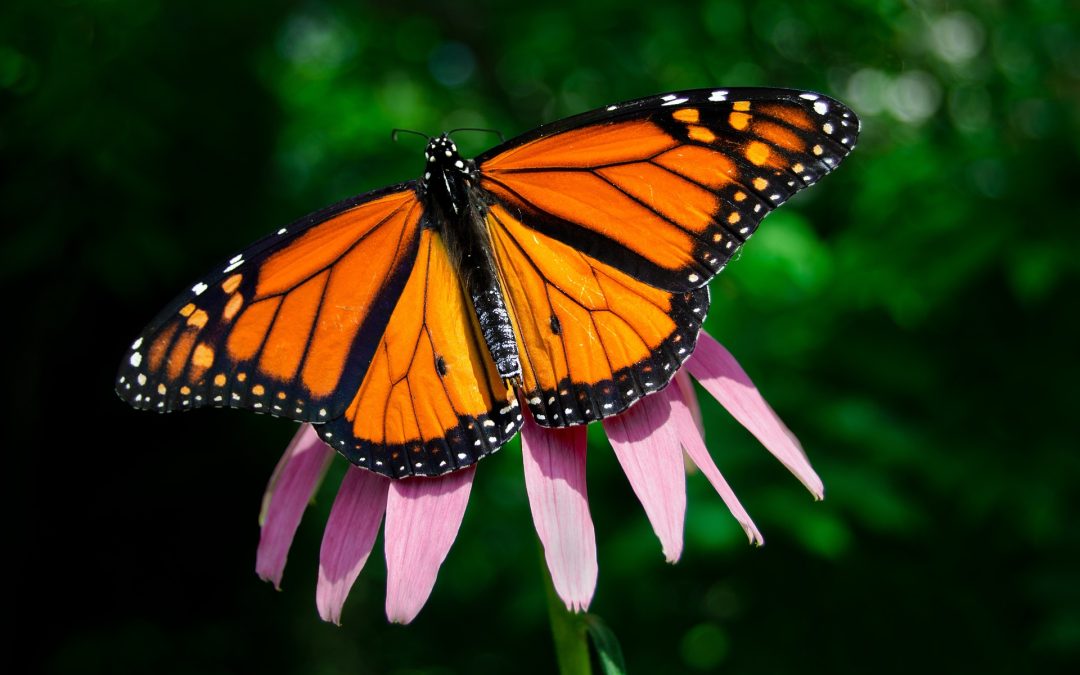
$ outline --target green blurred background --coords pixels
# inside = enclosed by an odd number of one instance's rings
[[[174,294],[224,256],[283,224],[337,199],[419,175],[422,142],[388,138],[393,126],[427,131],[482,125],[514,135],[540,123],[617,101],[678,88],[759,85],[816,89],[845,100],[863,119],[862,140],[842,169],[771,216],[738,260],[715,280],[708,330],[730,348],[803,443],[826,484],[827,500],[817,504],[747,433],[704,396],[709,446],[769,543],[753,550],[701,475],[690,475],[685,555],[670,567],[600,433],[589,456],[589,486],[602,570],[593,608],[618,633],[633,673],[1066,672],[1080,663],[1080,463],[1075,435],[1080,233],[1075,184],[1080,175],[1080,10],[1068,1],[634,2],[606,0],[528,9],[510,3],[202,2],[8,0],[0,11],[0,273],[8,299],[6,369],[12,409],[4,494],[16,573],[6,578],[17,648],[45,673],[419,673],[553,672],[554,664],[537,554],[516,444],[483,463],[461,532],[425,610],[409,628],[386,624],[381,542],[352,592],[341,629],[319,621],[313,602],[319,536],[343,466],[337,463],[301,527],[280,594],[254,576],[256,517],[264,484],[295,426],[286,421],[224,410],[158,417],[130,410],[111,393],[114,369],[132,337]],[[475,155],[494,139],[461,133],[462,150]]]

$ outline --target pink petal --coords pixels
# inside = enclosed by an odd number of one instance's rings
[[[745,372],[726,349],[705,332],[701,331],[695,352],[685,364],[688,370],[705,388],[718,401],[806,486],[817,499],[823,499],[823,484],[810,465],[808,459],[794,436],[764,400]]]
[[[261,532],[257,551],[256,572],[264,580],[271,581],[279,588],[288,552],[303,513],[320,483],[327,467],[335,452],[321,440],[311,425],[305,423],[295,435],[278,464],[267,486],[260,515]]]
[[[671,390],[672,421],[679,439],[686,452],[712,484],[733,515],[743,528],[752,544],[760,545],[764,543],[763,537],[716,466],[705,444],[681,390],[669,387],[667,391]]]
[[[522,433],[522,451],[526,486],[536,531],[544,547],[545,557],[556,592],[570,611],[586,611],[591,601],[596,585],[598,570],[594,529],[589,510],[586,486],[586,464],[587,434],[585,425],[561,429],[544,429],[535,424],[530,413],[526,412]]]
[[[343,480],[327,522],[320,551],[320,563],[316,599],[318,610],[323,620],[339,624],[343,605],[353,584],[368,559],[385,512],[390,480],[384,477],[358,467],[350,467]]]
[[[680,368],[677,372],[674,379],[679,390],[680,398],[689,409],[690,413],[702,439],[705,437],[705,432],[702,415],[695,388],[690,377],[685,369]]]
[[[385,548],[388,569],[386,611],[389,620],[401,624],[410,623],[420,611],[431,593],[440,567],[457,535],[468,502],[476,467],[469,467],[435,478],[412,478],[392,481],[387,502],[385,533]]]
[[[604,425],[618,460],[662,544],[662,549],[668,562],[675,562],[681,554],[686,500],[683,456],[674,426],[670,423],[671,407],[668,393],[662,392],[645,397],[623,414],[604,420]]]

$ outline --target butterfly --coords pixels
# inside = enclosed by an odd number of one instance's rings
[[[222,263],[171,302],[129,346],[116,377],[117,393],[136,408],[166,412],[208,406],[243,408],[314,424],[321,438],[356,465],[393,478],[438,475],[471,465],[509,441],[523,424],[522,403],[542,427],[566,427],[615,415],[666,386],[693,350],[709,304],[708,284],[772,210],[834,169],[856,144],[860,121],[848,107],[825,95],[797,90],[738,88],[693,90],[641,98],[543,125],[471,159],[463,159],[449,133],[428,140],[422,177],[346,199],[274,232]]]

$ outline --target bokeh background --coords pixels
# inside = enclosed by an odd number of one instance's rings
[[[547,673],[555,669],[539,566],[516,444],[483,463],[462,529],[426,608],[409,628],[386,624],[381,542],[353,591],[340,628],[320,623],[313,602],[319,536],[344,465],[337,463],[301,526],[280,594],[253,572],[260,494],[294,424],[229,410],[162,416],[134,412],[111,393],[114,369],[130,340],[164,303],[223,256],[319,206],[420,173],[421,141],[390,142],[393,126],[432,132],[463,126],[496,127],[510,136],[563,116],[642,95],[689,87],[764,85],[816,89],[843,99],[863,117],[862,142],[840,170],[769,218],[739,259],[714,281],[708,330],[732,350],[806,448],[826,484],[827,499],[819,504],[711,400],[703,399],[710,448],[769,543],[753,550],[701,475],[690,475],[685,555],[670,567],[601,434],[593,436],[588,478],[602,567],[593,608],[620,637],[632,673],[1065,672],[1080,664],[1080,464],[1076,434],[1080,217],[1075,186],[1080,174],[1080,10],[1067,0],[961,2],[873,0],[821,3],[715,0],[682,3],[603,0],[539,8],[526,3],[8,0],[0,11],[0,277],[4,284],[5,381],[11,399],[4,479],[8,611],[29,669],[47,673]],[[461,134],[457,142],[472,155],[494,142],[488,135]]]

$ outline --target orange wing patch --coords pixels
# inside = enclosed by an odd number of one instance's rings
[[[433,230],[423,230],[416,264],[392,315],[363,382],[342,418],[317,427],[323,439],[348,457],[355,464],[389,476],[435,475],[473,464],[508,441],[520,427],[523,419],[516,398],[503,386],[495,366],[485,349],[473,308],[439,234]]]
[[[858,120],[839,103],[815,94],[774,90],[717,90],[668,95],[657,101],[644,100],[612,107],[619,121],[602,119],[570,130],[538,132],[518,145],[481,161],[482,184],[508,212],[520,214],[527,227],[586,252],[593,258],[648,284],[679,293],[700,287],[723,268],[742,244],[753,234],[763,217],[800,190],[830,171],[853,145]]]
[[[620,413],[645,394],[662,389],[692,351],[708,305],[708,288],[674,294],[642,282],[553,238],[538,233],[499,204],[490,209],[488,222],[517,337],[523,372],[523,389],[538,424],[557,427],[583,423]]]
[[[484,164],[484,172],[490,174],[519,171],[531,171],[541,167],[585,167],[631,161],[657,154],[675,146],[676,142],[656,124],[645,120],[638,120],[614,124],[595,125],[540,138],[503,153]]]
[[[341,414],[358,386],[414,260],[419,234],[420,208],[413,190],[408,188],[369,198],[361,197],[335,206],[262,241],[229,261],[220,272],[198,283],[161,315],[133,344],[118,374],[118,392],[136,407],[166,411],[211,405],[249,408],[305,421],[324,421]]]

